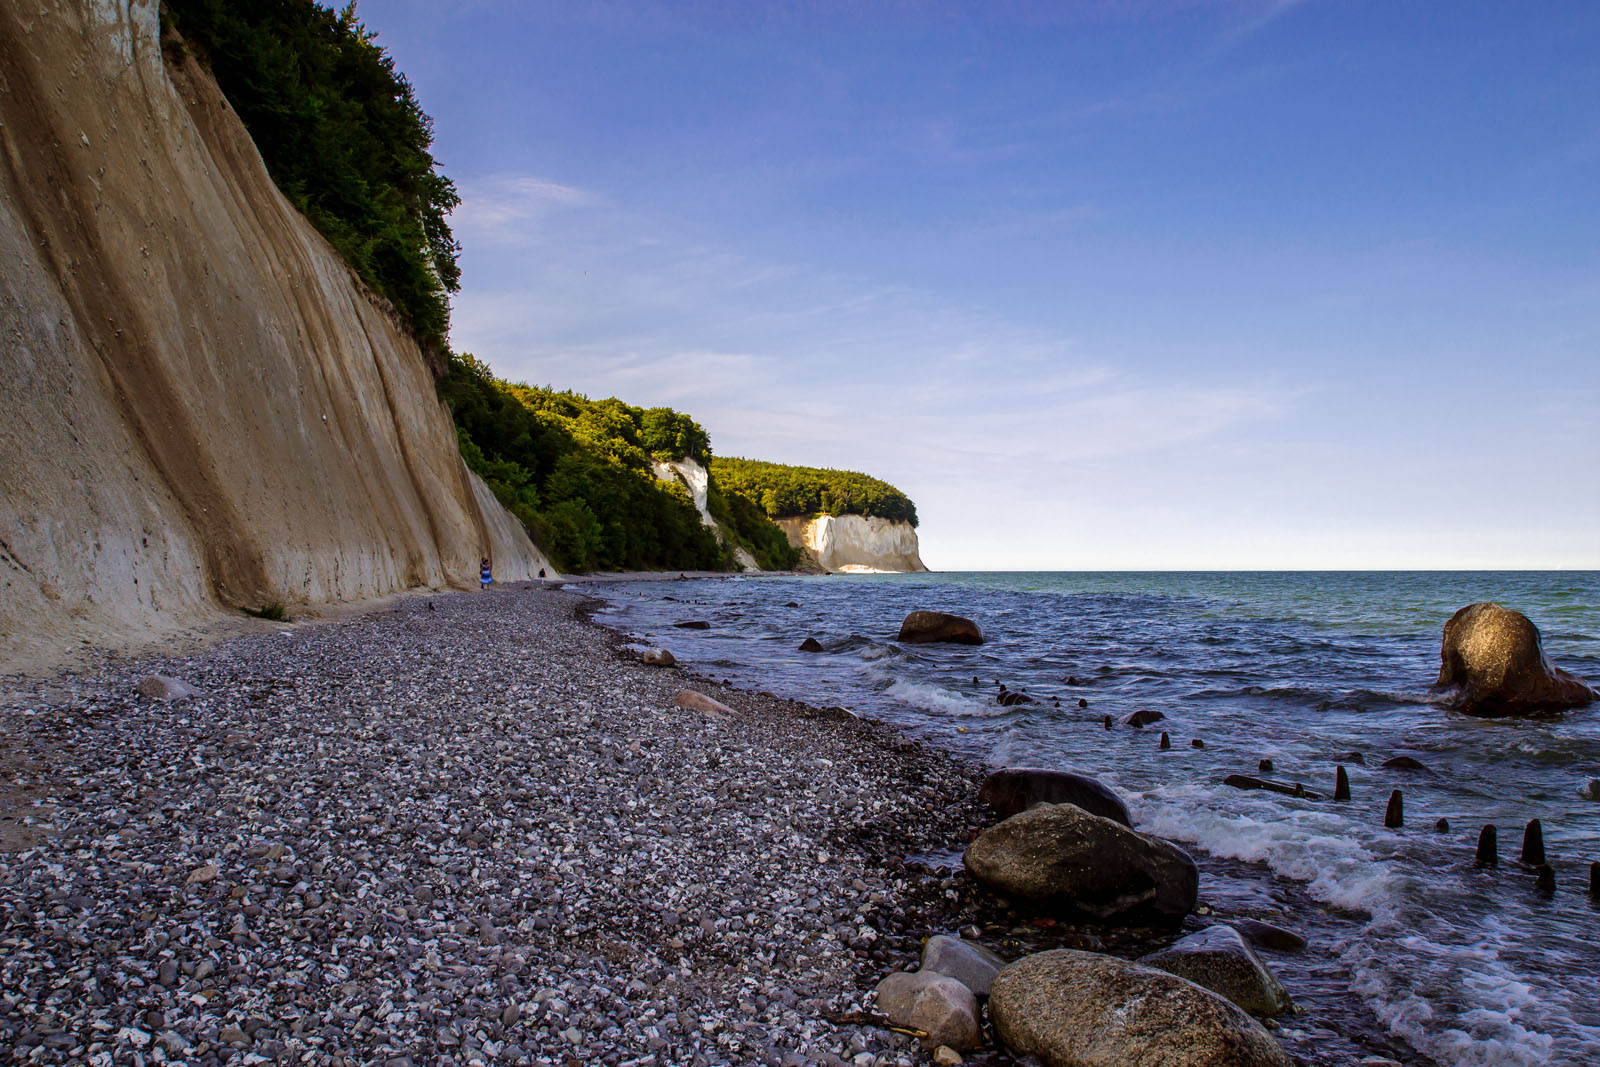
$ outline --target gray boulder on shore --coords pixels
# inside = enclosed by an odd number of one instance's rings
[[[1004,959],[992,951],[979,944],[946,935],[936,935],[929,938],[924,947],[921,965],[922,972],[942,974],[959,981],[978,996],[989,996],[993,979],[1006,964]]]
[[[1291,1067],[1292,1061],[1262,1025],[1229,1001],[1181,977],[1112,957],[1066,949],[1031,955],[1005,968],[995,980],[988,1005],[998,1037],[1014,1053],[1035,1058],[1046,1067]]]
[[[924,1049],[931,1050],[943,1045],[961,1051],[976,1050],[982,1043],[976,998],[972,990],[953,977],[927,970],[891,974],[879,983],[876,991],[878,1007],[896,1025],[925,1032],[926,1036],[921,1039]]]
[[[1226,998],[1252,1015],[1266,1017],[1277,1015],[1293,1007],[1290,995],[1237,930],[1228,925],[1216,925],[1184,937],[1167,948],[1140,958],[1139,963],[1183,977]]]
[[[903,621],[897,639],[907,643],[953,643],[979,645],[983,643],[983,637],[977,624],[969,619],[936,611],[918,610],[908,614]]]
[[[964,854],[965,867],[981,882],[1013,898],[1046,909],[1057,909],[1102,920],[1143,919],[1176,923],[1193,910],[1197,899],[1198,871],[1190,855],[1169,842],[1137,832],[1116,821],[1096,816],[1072,804],[1045,804],[1010,817],[981,833]]]
[[[1488,717],[1517,716],[1586,705],[1600,698],[1600,693],[1573,675],[1552,665],[1544,654],[1539,629],[1521,613],[1490,602],[1480,602],[1459,609],[1445,625],[1442,638],[1440,674],[1433,690],[1436,702],[1467,714]]]
[[[1133,824],[1127,806],[1114,791],[1092,777],[1068,771],[1028,768],[997,770],[987,777],[980,788],[979,800],[989,805],[1004,819],[1041,804],[1070,803],[1094,815],[1113,820],[1131,828]]]

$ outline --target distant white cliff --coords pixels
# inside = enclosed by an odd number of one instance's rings
[[[722,544],[731,546],[736,563],[746,572],[758,572],[760,568],[757,562],[746,549],[730,542],[728,537],[709,512],[707,505],[709,474],[705,468],[689,456],[681,459],[665,462],[652,459],[652,467],[657,477],[668,482],[681,481],[688,490],[703,524],[711,529]]]
[[[816,565],[829,572],[858,573],[895,573],[924,572],[929,570],[920,559],[917,533],[909,523],[856,515],[832,516],[825,515],[810,519],[798,517],[775,520],[794,547],[809,553]]]

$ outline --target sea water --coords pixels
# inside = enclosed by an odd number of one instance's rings
[[[1326,914],[1309,918],[1341,978],[1388,1032],[1442,1065],[1600,1064],[1600,910],[1588,899],[1589,864],[1600,856],[1600,706],[1527,720],[1479,720],[1430,705],[1443,624],[1459,606],[1489,599],[1524,612],[1539,626],[1553,663],[1600,684],[1600,572],[1134,573],[1007,572],[668,581],[598,586],[612,624],[670,650],[699,672],[895,723],[931,742],[1001,765],[1075,768],[1097,776],[1125,795],[1139,826],[1215,857],[1256,862],[1298,885]],[[894,640],[902,617],[915,609],[941,610],[975,619],[986,637],[982,646],[902,645]],[[1540,818],[1559,890],[1547,897],[1517,860],[1524,825]],[[1273,760],[1273,779],[1301,783],[1322,800],[1226,787],[1227,774],[1255,774],[1262,758]],[[1491,870],[1473,866],[1476,837],[1485,824],[1498,826],[1502,864]],[[1404,790],[1405,826],[1386,830],[1383,812],[1392,789]],[[1141,731],[1120,722],[1139,709],[1158,709],[1166,719]],[[1331,802],[1337,765],[1348,770],[1353,799]],[[997,704],[1000,683],[1035,700],[1015,707]],[[1421,771],[1380,767],[1397,754],[1420,761]],[[824,644],[821,655],[796,650],[806,636]],[[674,628],[688,619],[708,622],[707,631]]]

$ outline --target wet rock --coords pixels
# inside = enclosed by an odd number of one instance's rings
[[[1012,706],[1035,703],[1035,699],[1025,693],[1017,691],[1003,691],[996,697],[996,703],[1002,706]]]
[[[1044,1067],[1083,1067],[1090,1064],[1123,1067],[1291,1067],[1291,1059],[1259,1023],[1231,1002],[1182,978],[1155,969],[1096,954],[1064,949],[1029,956],[1005,968],[995,982],[988,1007],[998,1036],[1014,1054],[1035,1056]]]
[[[1400,755],[1381,762],[1380,767],[1390,769],[1419,770],[1426,770],[1425,765],[1413,757]]]
[[[1230,926],[1217,925],[1185,937],[1165,949],[1141,958],[1138,962],[1182,977],[1223,996],[1253,1015],[1267,1017],[1280,1014],[1293,1006],[1288,992],[1246,942],[1239,931]]]
[[[183,701],[201,695],[197,689],[177,678],[160,674],[150,674],[139,680],[136,689],[139,694],[148,698],[168,703]]]
[[[639,658],[645,665],[660,667],[672,667],[676,665],[676,658],[669,650],[658,648],[648,648],[639,653]]]
[[[1441,669],[1433,692],[1435,700],[1448,708],[1479,716],[1515,716],[1586,705],[1600,698],[1600,694],[1579,678],[1552,665],[1543,652],[1540,630],[1523,614],[1493,603],[1479,602],[1458,610],[1444,626],[1441,651]]]
[[[706,630],[710,629],[710,623],[702,620],[685,620],[673,624],[676,628],[694,630]]]
[[[1296,952],[1303,950],[1308,945],[1304,937],[1288,929],[1262,921],[1248,918],[1238,918],[1229,922],[1245,939],[1253,945],[1275,951]]]
[[[964,854],[965,866],[978,880],[1008,896],[1045,909],[1062,910],[1104,920],[1144,919],[1176,923],[1193,910],[1197,897],[1198,871],[1192,859],[1181,849],[1167,841],[1138,833],[1119,822],[1093,815],[1072,804],[1039,805],[1007,819],[981,833]]]
[[[824,651],[822,644],[813,637],[807,637],[800,645],[798,650],[803,652],[812,653],[820,653]]]
[[[1152,709],[1143,709],[1134,712],[1124,718],[1123,723],[1137,728],[1141,728],[1147,725],[1164,720],[1166,718],[1164,714]]]
[[[918,610],[908,614],[903,621],[897,639],[907,643],[954,643],[976,645],[984,643],[978,624],[969,619],[936,611]]]
[[[946,975],[955,979],[979,996],[988,996],[993,979],[1006,964],[1004,959],[992,951],[980,945],[944,935],[936,935],[928,939],[923,951],[921,971]]]
[[[1131,817],[1125,804],[1115,792],[1094,778],[1074,772],[1032,768],[1001,769],[989,775],[980,789],[979,799],[990,806],[1004,819],[1040,804],[1070,803],[1090,813],[1132,827]]]
[[[877,986],[878,1007],[897,1025],[926,1032],[927,1036],[921,1039],[924,1048],[930,1050],[942,1045],[962,1051],[978,1048],[982,1041],[976,999],[973,992],[956,979],[929,971],[892,973]]]

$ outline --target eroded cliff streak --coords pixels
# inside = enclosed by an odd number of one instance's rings
[[[816,564],[826,571],[847,572],[923,572],[929,570],[920,559],[916,530],[908,523],[891,521],[883,518],[854,515],[833,516],[824,515],[809,519],[801,517],[776,519],[793,546],[810,553]]]
[[[155,3],[19,0],[0,6],[0,308],[5,357],[0,383],[0,661],[78,642],[107,643],[193,625],[228,607],[363,599],[411,587],[467,583],[480,555],[491,555],[500,578],[523,578],[547,565],[515,522],[464,467],[422,353],[388,306],[374,296],[274,186],[249,138],[211,79],[192,59],[163,61]]]
[[[709,475],[705,467],[692,458],[685,457],[672,461],[652,460],[652,468],[657,477],[667,481],[679,480],[688,491],[704,525],[711,529],[724,544],[729,544],[729,539],[711,514],[708,505]],[[761,569],[754,557],[745,548],[733,543],[731,547],[735,562],[746,572],[757,572]]]

